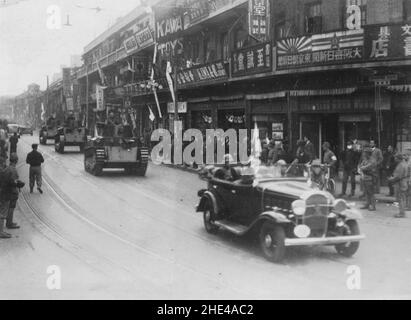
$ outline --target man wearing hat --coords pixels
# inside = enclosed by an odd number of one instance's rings
[[[38,147],[38,144],[33,144],[32,147],[33,151],[28,154],[26,159],[26,163],[30,165],[29,177],[30,181],[30,193],[33,193],[33,189],[35,185],[36,182],[37,184],[37,188],[40,193],[43,194],[42,188],[42,175],[41,166],[44,162],[44,159],[41,153],[37,151]]]
[[[395,160],[397,164],[392,177],[387,181],[394,186],[397,201],[399,204],[399,214],[395,215],[396,218],[405,218],[405,211],[407,195],[408,187],[408,168],[407,164],[404,159],[404,156],[400,154],[395,154]]]
[[[14,211],[16,207],[17,201],[19,197],[19,189],[24,188],[24,183],[19,180],[19,176],[17,171],[16,166],[18,162],[18,157],[16,153],[12,153],[10,156],[10,165],[5,169],[4,173],[6,177],[10,182],[6,192],[7,192],[7,200],[9,200],[9,208],[7,217],[6,222],[6,227],[9,229],[19,229],[20,227],[14,221]]]
[[[343,173],[342,192],[339,197],[343,198],[346,194],[348,181],[349,179],[351,183],[351,197],[355,196],[356,184],[355,177],[360,158],[361,154],[354,150],[354,146],[352,141],[348,141],[346,150],[341,153],[341,158],[343,165]]]
[[[364,187],[364,191],[366,198],[366,204],[360,209],[367,209],[370,211],[376,211],[375,186],[377,178],[377,165],[376,161],[372,157],[372,152],[373,152],[371,148],[368,147],[364,149],[363,155],[363,159],[359,167],[359,171],[362,176],[363,185]]]

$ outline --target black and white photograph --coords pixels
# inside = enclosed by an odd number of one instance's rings
[[[162,303],[152,310],[152,318],[209,316],[256,316],[257,301],[310,300],[411,300],[411,0],[0,0],[0,300],[89,300],[175,301],[179,307]],[[203,301],[200,309],[183,302]],[[217,306],[206,301],[221,301]]]

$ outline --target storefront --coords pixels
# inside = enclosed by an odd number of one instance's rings
[[[287,127],[287,101],[285,92],[278,93],[274,93],[247,95],[246,97],[249,107],[249,113],[251,128],[255,128],[255,124],[258,127],[261,140],[266,139],[272,139],[275,141],[282,141],[287,140],[288,136]]]

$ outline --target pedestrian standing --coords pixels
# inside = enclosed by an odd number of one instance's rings
[[[6,168],[0,168],[0,239],[8,239],[12,237],[9,233],[5,232],[4,229],[5,223],[8,217],[10,204],[9,192],[10,188],[15,187],[15,181],[13,181],[10,175],[6,173]]]
[[[5,177],[6,175],[6,180],[11,181],[6,189],[6,196],[9,202],[9,208],[7,217],[6,222],[6,227],[9,229],[19,229],[20,227],[14,221],[14,211],[16,207],[17,201],[19,197],[19,189],[25,186],[23,182],[19,181],[19,176],[17,171],[16,166],[18,162],[18,157],[16,153],[12,153],[10,156],[10,164],[4,171]]]
[[[315,158],[316,160],[315,149],[314,144],[311,142],[308,136],[306,136],[304,137],[305,147],[304,145],[305,151],[310,160],[310,164]]]
[[[355,194],[356,186],[356,177],[357,169],[359,162],[361,154],[354,150],[354,146],[352,141],[348,141],[346,150],[341,153],[341,158],[343,165],[343,176],[342,191],[340,197],[346,196],[348,180],[350,180],[351,184],[351,192],[350,194],[352,198]]]
[[[17,153],[17,146],[19,139],[17,133],[15,133],[9,138],[10,150],[10,155],[14,153]]]
[[[44,162],[44,159],[42,155],[38,150],[38,144],[33,144],[32,147],[32,151],[28,154],[26,159],[26,163],[30,165],[29,178],[30,176],[30,193],[33,193],[33,188],[34,190],[35,183],[37,183],[37,188],[40,193],[43,194],[42,185],[42,173],[41,166]]]
[[[4,130],[2,129],[0,129],[0,168],[3,168],[3,170],[6,166],[6,162],[8,158],[8,146],[6,134]]]
[[[389,183],[394,185],[396,198],[399,206],[399,213],[393,217],[400,218],[404,218],[405,214],[406,200],[408,188],[408,182],[409,178],[408,173],[408,166],[404,159],[403,155],[399,154],[395,155],[396,167],[393,174],[393,176],[389,179]]]
[[[380,193],[381,181],[381,174],[383,159],[383,155],[381,149],[379,149],[376,145],[375,140],[370,140],[370,146],[372,150],[372,156],[375,161],[377,165],[377,171],[376,192],[378,194]]]
[[[372,152],[373,152],[371,148],[365,148],[363,152],[363,159],[359,167],[359,171],[362,177],[364,191],[366,198],[366,204],[360,209],[367,209],[370,211],[376,211],[375,186],[376,181],[377,177],[377,164],[372,156]]]
[[[387,149],[383,155],[383,168],[385,175],[387,178],[391,177],[394,171],[396,166],[395,159],[395,155],[393,147],[390,144]],[[389,192],[388,196],[394,196],[394,187],[392,184],[388,184],[389,188]]]
[[[324,153],[324,158],[323,163],[330,168],[330,178],[334,178],[335,177],[335,173],[337,161],[338,160],[336,156],[332,150],[329,142],[324,142],[323,146],[322,146]]]

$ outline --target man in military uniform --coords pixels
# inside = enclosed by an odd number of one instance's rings
[[[12,153],[10,156],[10,164],[4,171],[5,177],[6,175],[6,180],[11,181],[7,189],[7,198],[9,201],[9,208],[7,217],[6,222],[6,227],[9,229],[18,229],[21,227],[14,222],[14,213],[19,195],[19,189],[25,185],[19,180],[19,176],[17,171],[16,166],[18,162],[18,157],[16,153]]]
[[[336,170],[337,158],[333,151],[331,149],[330,143],[325,141],[322,147],[324,152],[324,161],[323,159],[324,164],[330,167],[330,178],[334,178],[336,174]]]
[[[397,201],[399,205],[399,214],[395,215],[396,218],[405,218],[405,211],[407,195],[408,187],[408,166],[404,159],[404,157],[400,154],[395,155],[395,160],[397,164],[392,177],[388,180],[390,184],[394,185],[395,193]]]
[[[376,184],[376,193],[380,193],[381,179],[381,172],[383,161],[384,160],[382,151],[376,145],[375,141],[371,139],[370,143],[370,147],[372,151],[372,157],[376,163],[377,167]]]
[[[371,148],[365,148],[363,154],[363,159],[359,167],[360,174],[362,175],[362,179],[367,203],[360,209],[367,209],[370,211],[376,211],[375,186],[377,179],[377,165],[376,161],[372,157],[372,152],[373,152]]]

